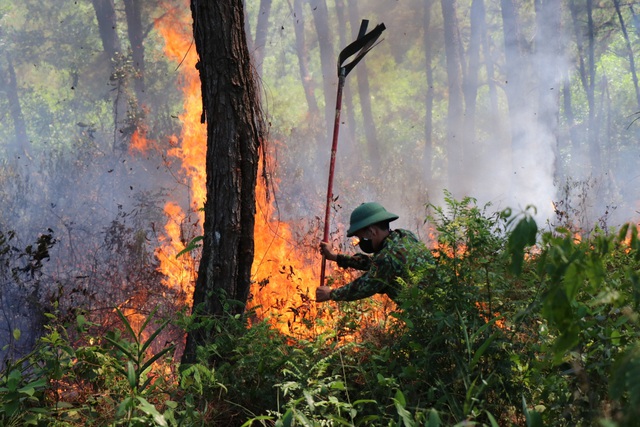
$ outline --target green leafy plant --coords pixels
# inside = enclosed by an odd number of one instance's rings
[[[124,364],[115,368],[127,379],[129,387],[129,393],[119,405],[117,411],[117,415],[123,417],[126,423],[142,423],[144,419],[151,419],[160,426],[168,425],[165,417],[143,396],[153,380],[155,376],[149,375],[152,365],[174,349],[174,345],[165,346],[161,351],[149,356],[148,351],[156,339],[169,322],[169,320],[163,321],[145,340],[144,333],[153,318],[155,310],[148,316],[136,333],[131,324],[120,310],[115,309],[121,320],[127,337],[123,338],[118,330],[109,331],[104,338],[113,345]],[[135,416],[136,412],[143,413],[143,418]]]
[[[42,400],[42,395],[47,385],[46,378],[32,378],[21,368],[22,360],[17,363],[6,367],[0,380],[0,425],[7,426],[34,425],[38,425],[38,421],[42,415],[47,415],[50,411],[46,408],[41,406]]]

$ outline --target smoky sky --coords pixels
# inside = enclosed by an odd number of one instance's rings
[[[489,82],[481,75],[475,115],[475,138],[465,141],[463,135],[447,135],[447,71],[441,2],[432,2],[430,26],[426,31],[423,1],[373,1],[301,2],[301,14],[293,10],[297,2],[271,1],[265,40],[250,47],[260,61],[262,102],[269,125],[272,173],[279,179],[276,197],[284,219],[314,218],[323,214],[326,194],[337,82],[337,54],[354,39],[362,19],[369,19],[369,29],[382,22],[387,27],[380,42],[345,80],[334,182],[335,222],[347,222],[349,212],[362,202],[376,200],[402,216],[397,225],[413,229],[421,227],[427,203],[442,205],[445,190],[458,189],[454,197],[471,196],[497,210],[509,207],[517,211],[535,205],[540,223],[553,218],[553,204],[571,193],[585,227],[591,227],[609,207],[612,225],[634,218],[638,179],[633,173],[638,153],[627,146],[622,152],[603,149],[607,157],[598,170],[588,166],[586,150],[569,152],[562,143],[570,131],[559,118],[562,85],[576,80],[573,59],[548,48],[540,34],[559,34],[543,26],[554,21],[544,17],[533,22],[530,11],[519,10],[525,47],[519,70],[506,70],[499,4],[485,1],[490,52],[494,57],[499,110],[495,112],[487,94]],[[88,2],[73,10],[62,2],[52,2],[50,12],[69,28],[82,29],[63,37],[64,29],[37,33],[29,31],[29,21],[11,23],[12,17],[26,15],[9,11],[3,18],[3,46],[18,72],[18,87],[33,155],[19,157],[27,175],[5,187],[23,195],[11,198],[7,189],[3,223],[11,216],[21,218],[16,225],[38,229],[50,222],[62,229],[102,229],[114,216],[147,205],[155,221],[162,222],[161,203],[170,198],[180,200],[187,210],[195,202],[189,199],[188,185],[179,175],[180,160],[167,156],[165,148],[136,157],[120,147],[134,131],[127,120],[128,108],[113,101],[126,89],[115,84],[109,66],[114,62],[104,56],[96,12]],[[162,59],[161,42],[150,23],[163,16],[162,9],[149,7],[145,24],[149,26],[145,42],[148,79],[146,120],[151,122],[150,135],[165,145],[171,135],[180,135],[180,65]],[[296,30],[301,30],[308,81],[319,107],[315,118],[310,115],[302,88]],[[257,24],[268,2],[245,2],[249,40],[255,42]],[[507,104],[508,73],[525,74],[522,102]],[[463,48],[469,47],[470,2],[456,2]],[[23,95],[45,90],[46,84],[68,86],[64,100],[44,101]],[[359,71],[366,71],[373,122],[364,123]],[[2,100],[4,147],[14,144],[10,102]],[[447,151],[453,143],[465,146],[471,158],[459,171]],[[431,89],[434,94],[432,140],[425,139],[426,94]],[[371,162],[369,128],[374,127],[379,149],[379,163]],[[425,41],[430,42],[432,88],[426,78]],[[105,101],[102,113],[87,120],[85,109]],[[28,80],[20,80],[20,70],[28,66],[41,71]],[[566,46],[574,36],[567,25],[556,42]],[[72,114],[57,117],[54,106],[60,104]],[[123,25],[117,34],[125,52],[127,43]],[[66,120],[70,123],[51,132],[54,120]],[[58,67],[55,79],[47,80],[47,68]],[[172,2],[182,14],[190,13],[183,3]],[[75,150],[65,151],[60,141],[70,141]],[[521,139],[517,148],[511,145],[514,132]],[[9,78],[2,78],[4,93],[8,93]],[[175,25],[190,26],[189,15]],[[27,212],[39,205],[41,216]],[[115,7],[122,26],[123,9]],[[584,99],[577,100],[576,109],[584,108]],[[6,75],[9,63],[5,59],[1,67]],[[84,224],[83,216],[100,223]],[[4,150],[8,162],[15,152]],[[56,51],[50,43],[68,47]],[[543,87],[549,96],[537,97]],[[65,159],[54,166],[51,158]],[[33,15],[34,24],[44,17]]]
[[[367,139],[359,100],[358,76],[354,72],[347,77],[342,106],[334,194],[341,197],[339,220],[348,221],[348,212],[362,202],[376,200],[400,214],[399,225],[414,228],[423,221],[427,202],[442,205],[444,191],[456,189],[455,198],[467,196],[477,199],[479,205],[491,204],[490,210],[512,209],[515,213],[535,206],[538,223],[557,222],[554,206],[573,211],[573,223],[588,230],[604,217],[610,227],[635,218],[637,194],[629,165],[639,155],[626,144],[623,151],[615,142],[600,141],[603,161],[599,167],[590,163],[585,132],[575,139],[570,150],[567,144],[568,135],[576,129],[583,131],[586,126],[584,116],[569,125],[563,116],[562,91],[566,84],[575,88],[579,78],[576,57],[570,57],[576,37],[565,9],[560,32],[553,16],[532,17],[531,11],[519,10],[521,39],[528,45],[505,46],[499,5],[494,2],[485,2],[489,38],[487,42],[495,65],[493,80],[497,86],[498,110],[493,110],[487,91],[486,69],[481,71],[475,118],[475,138],[463,140],[464,135],[446,135],[447,75],[440,2],[433,2],[430,27],[425,35],[424,1],[357,1],[357,19],[349,19],[346,1],[343,12],[347,23],[346,42],[353,40],[361,19],[369,19],[369,30],[382,21],[387,27],[380,42],[357,67],[367,67],[375,127],[381,149],[381,165],[375,165],[367,159]],[[326,60],[335,66],[341,48],[338,13],[334,2],[328,2],[330,24],[326,27],[313,25],[325,2],[304,2],[302,17],[278,1],[272,4],[268,36],[263,46],[262,78],[266,111],[274,116],[272,132],[281,142],[280,151],[293,153],[294,161],[280,163],[283,196],[304,198],[308,203],[295,203],[293,208],[310,208],[290,215],[312,215],[320,210],[326,190],[333,125],[322,122],[317,126],[325,128],[315,132],[308,131],[310,117],[295,112],[304,110],[305,102],[302,91],[288,91],[281,86],[282,80],[299,78],[294,34],[296,25],[304,26],[309,72],[319,102],[334,105],[338,75],[326,75],[321,66],[319,45],[329,37],[332,41],[332,57]],[[427,143],[424,132],[425,100],[427,89],[424,44],[427,38],[431,44],[435,103],[432,110],[434,127],[433,139]],[[469,45],[469,2],[457,2],[457,15],[464,49]],[[451,144],[461,144],[472,158],[463,169],[451,163],[446,151]],[[618,116],[614,124],[608,119],[613,131],[633,140],[635,128],[624,129],[633,119]],[[519,99],[508,102],[509,76],[518,76],[521,83]],[[504,58],[506,50],[516,48],[521,57],[511,70]],[[255,25],[260,12],[257,1],[247,5],[250,25]],[[585,111],[584,99],[577,95],[573,101],[576,112]],[[332,93],[321,93],[324,79],[331,80]],[[425,158],[425,144],[433,144],[432,157]],[[317,28],[328,28],[329,33],[317,33]],[[633,111],[622,107],[623,114]],[[351,95],[351,105],[345,102]]]

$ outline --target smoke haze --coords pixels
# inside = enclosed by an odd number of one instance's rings
[[[420,1],[328,1],[290,1],[266,2],[246,2],[250,46],[259,63],[264,108],[269,124],[270,174],[277,186],[276,199],[280,219],[307,226],[324,215],[337,81],[337,54],[356,37],[361,18],[370,20],[369,29],[382,22],[387,28],[380,42],[346,79],[334,187],[332,231],[342,241],[351,210],[366,201],[378,201],[401,217],[393,226],[416,230],[423,238],[427,204],[443,205],[445,191],[451,191],[456,199],[469,196],[496,211],[510,207],[516,212],[534,204],[539,224],[558,221],[554,208],[570,214],[576,226],[589,231],[595,224],[617,225],[638,217],[637,124],[632,123],[638,107],[629,96],[629,69],[623,54],[610,56],[599,76],[599,133],[593,137],[600,145],[598,164],[589,150],[588,109],[573,59],[554,51],[551,47],[576,44],[567,12],[563,10],[564,25],[558,29],[550,18],[534,20],[529,10],[520,10],[520,58],[517,69],[509,69],[498,2],[486,2],[487,39],[479,55],[494,60],[495,69],[491,77],[484,62],[480,66],[476,109],[473,117],[464,110],[448,128],[448,77],[441,3]],[[94,8],[92,2],[57,2],[0,2],[0,96],[2,154],[0,231],[16,230],[15,248],[25,248],[50,227],[57,242],[42,274],[3,296],[3,312],[11,312],[25,286],[41,298],[52,298],[64,289],[70,309],[99,300],[102,309],[121,301],[144,301],[149,307],[167,297],[184,298],[180,290],[155,287],[161,278],[145,276],[144,263],[155,263],[167,223],[177,226],[183,244],[200,234],[199,209],[205,200],[194,200],[188,168],[174,151],[197,125],[181,122],[188,105],[184,100],[186,60],[195,50],[187,42],[171,55],[157,27],[160,21],[189,33],[191,21],[187,4],[178,0],[144,5],[144,91],[138,79],[140,67],[132,57],[136,46],[127,39],[127,18],[118,1],[112,16]],[[470,2],[459,1],[457,10],[465,61],[469,62]],[[569,122],[562,95],[565,84],[573,90],[573,122]],[[132,137],[143,131],[147,138],[145,150],[131,148]],[[182,207],[182,213],[168,218],[164,209],[169,200]],[[520,76],[518,103],[507,96],[516,82],[506,76]],[[264,40],[257,40],[259,18],[268,18]],[[121,284],[104,300],[103,283]],[[3,334],[29,319],[27,315],[4,327]],[[425,27],[425,4],[432,4],[429,28]],[[130,286],[134,279],[149,285],[144,292]],[[431,62],[427,69],[425,41],[430,43]],[[430,136],[425,132],[427,118],[432,117]],[[371,118],[366,118],[367,108],[363,100],[370,100]],[[99,25],[114,18],[116,27]],[[473,118],[472,134],[465,128]],[[433,104],[427,112],[429,93]]]

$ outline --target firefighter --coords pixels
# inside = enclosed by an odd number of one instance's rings
[[[401,283],[409,282],[409,273],[429,264],[433,265],[433,257],[424,244],[410,231],[402,229],[390,230],[390,223],[400,217],[388,211],[378,202],[361,203],[350,215],[350,226],[347,232],[348,237],[356,236],[359,240],[359,248],[363,253],[349,255],[334,253],[327,242],[321,242],[320,250],[327,260],[336,262],[339,267],[356,269],[366,271],[359,278],[339,288],[333,289],[328,286],[319,286],[316,291],[316,301],[351,301],[366,298],[376,294],[386,294],[397,303],[401,290]]]

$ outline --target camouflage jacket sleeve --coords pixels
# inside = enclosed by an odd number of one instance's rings
[[[344,268],[351,268],[359,270],[367,271],[371,266],[372,261],[370,256],[363,254],[359,253],[354,255],[350,255],[338,254],[336,262],[339,267]]]
[[[358,278],[344,286],[331,291],[331,299],[335,301],[353,301],[369,297],[377,293],[383,293],[387,292],[389,280],[395,281],[395,277],[384,277],[384,274],[380,274],[385,270],[373,263],[371,269]]]
[[[399,292],[397,279],[404,276],[407,269],[407,252],[418,242],[414,235],[400,230],[395,230],[385,242],[384,248],[370,258],[370,266],[367,272],[357,279],[342,287],[332,290],[331,299],[337,301],[352,301],[368,297],[378,293],[387,293],[393,300]]]

